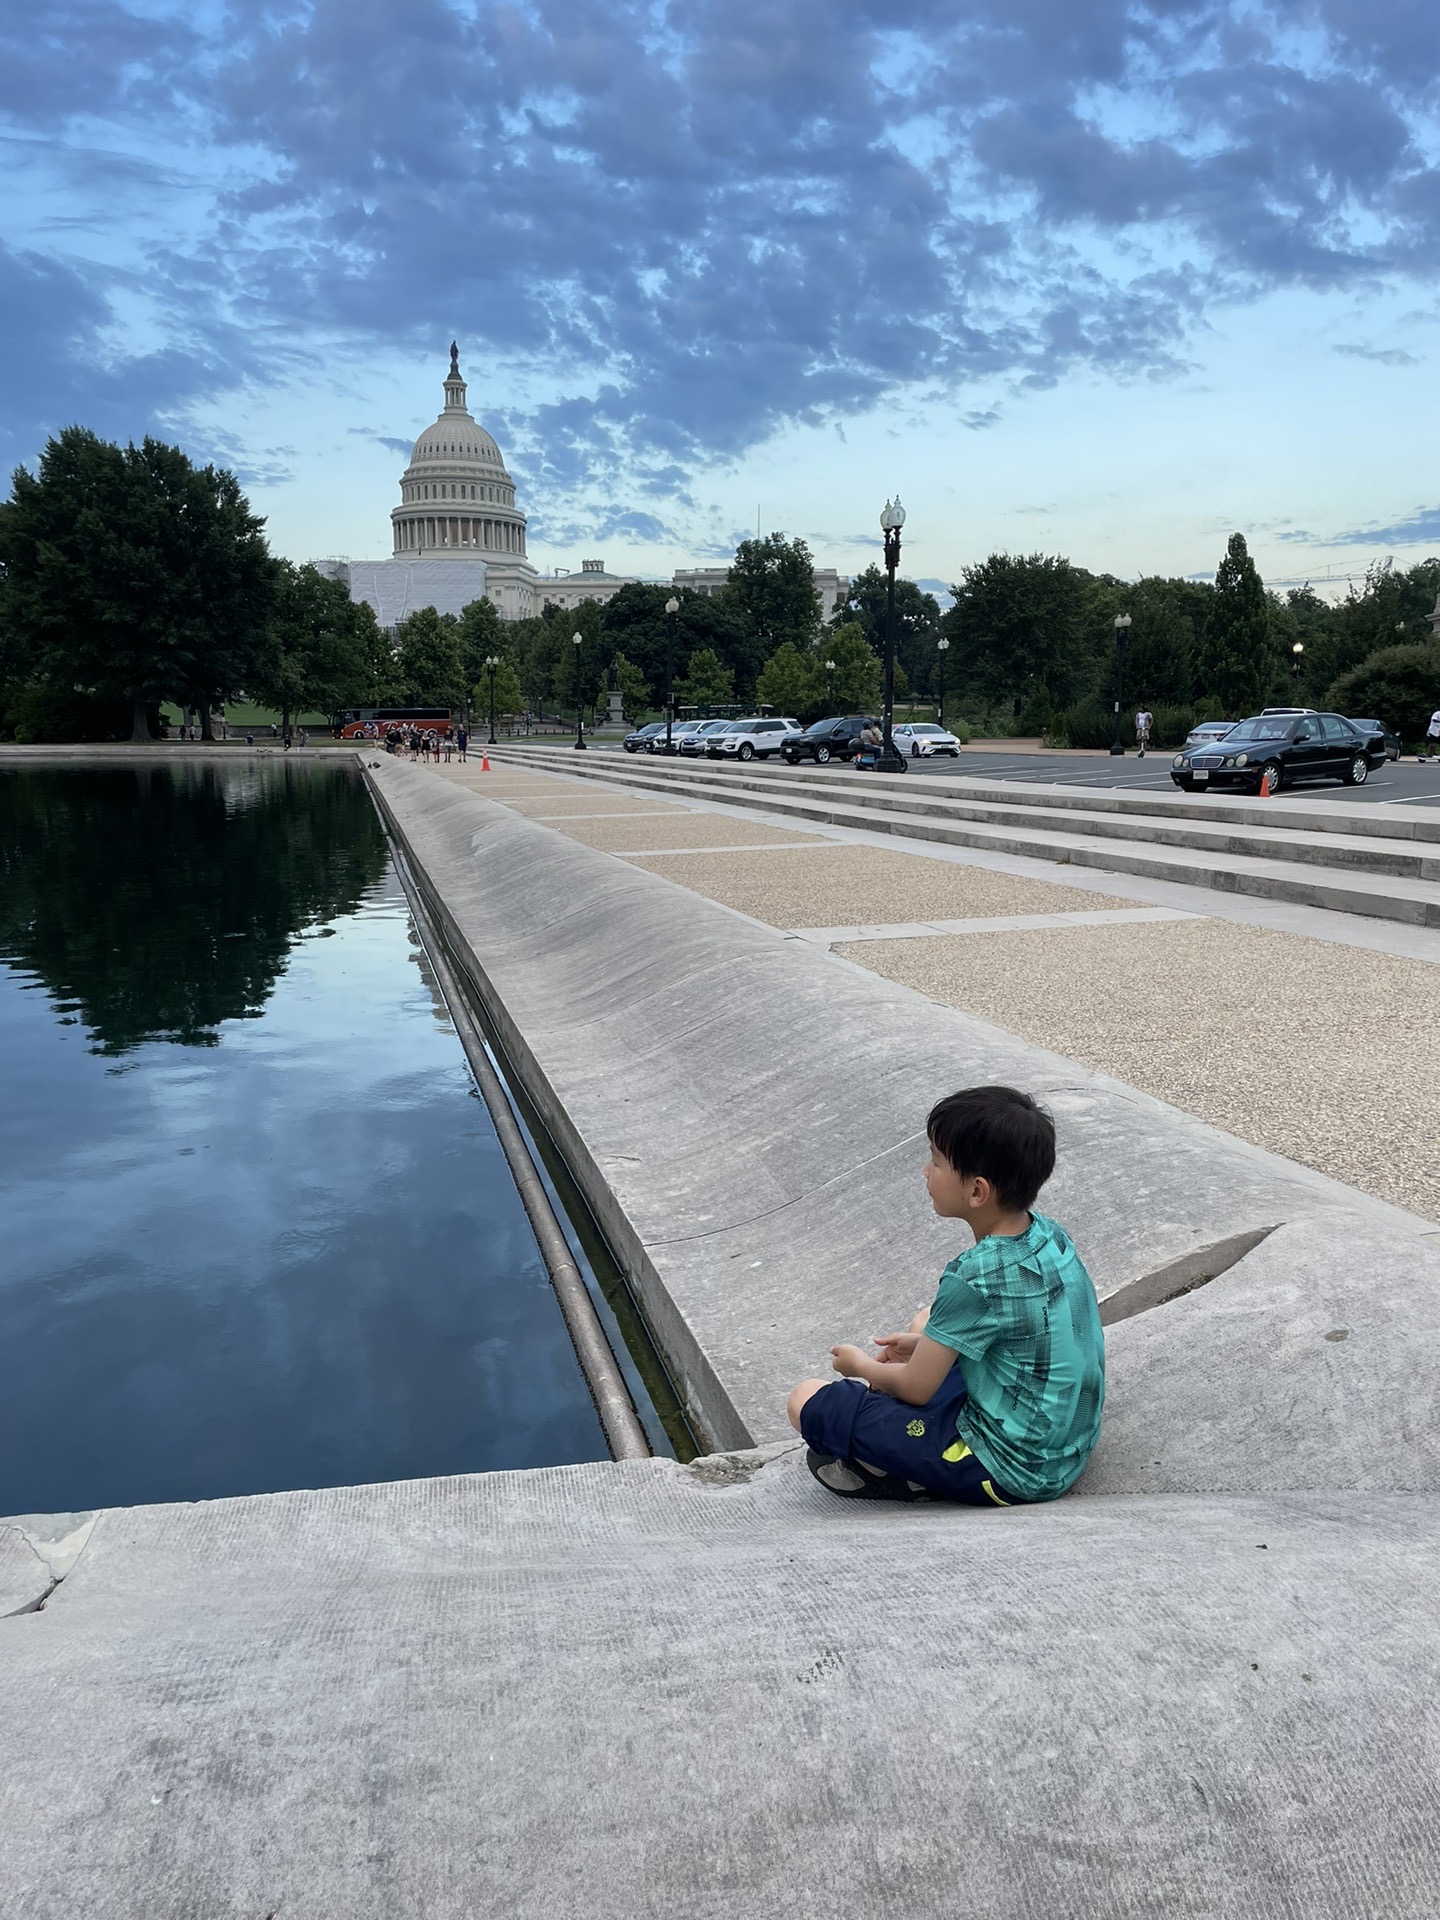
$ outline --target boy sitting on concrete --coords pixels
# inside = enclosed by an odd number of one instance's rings
[[[1030,1208],[1055,1166],[1055,1133],[1051,1118],[1029,1095],[1005,1086],[966,1089],[939,1101],[926,1120],[932,1152],[923,1170],[934,1211],[969,1225],[976,1243],[945,1267],[930,1312],[917,1315],[907,1331],[876,1337],[877,1359],[848,1344],[830,1350],[839,1381],[805,1380],[788,1397],[788,1418],[807,1442],[810,1470],[830,1491],[851,1498],[932,1499],[995,1507],[1055,1499],[1076,1482],[1098,1437],[1104,1386],[1103,1337],[1094,1285],[1061,1226]]]

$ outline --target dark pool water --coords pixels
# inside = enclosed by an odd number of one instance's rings
[[[358,777],[346,769],[261,765],[0,771],[0,1514],[44,1512],[598,1459],[607,1451],[520,1202],[462,1052],[422,959],[373,809]]]

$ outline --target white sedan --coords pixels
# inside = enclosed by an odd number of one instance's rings
[[[896,748],[914,758],[943,754],[958,758],[961,750],[961,741],[952,733],[935,723],[907,723],[894,726],[892,732]]]

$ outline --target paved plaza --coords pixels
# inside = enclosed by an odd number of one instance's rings
[[[1141,1089],[1246,1140],[1440,1222],[1440,934],[1301,907],[1282,912],[1206,889],[1153,886],[1119,875],[1026,863],[870,836],[840,827],[802,834],[741,811],[528,771],[513,753],[483,775],[475,764],[434,769],[435,773],[782,932],[823,932],[839,957]]]

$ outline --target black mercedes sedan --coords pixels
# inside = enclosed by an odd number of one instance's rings
[[[1258,791],[1266,774],[1270,793],[1310,780],[1332,779],[1358,786],[1387,759],[1382,736],[1362,731],[1342,715],[1311,710],[1292,710],[1251,717],[1240,722],[1220,741],[1185,749],[1173,758],[1171,780],[1184,791],[1204,791],[1209,789]]]

